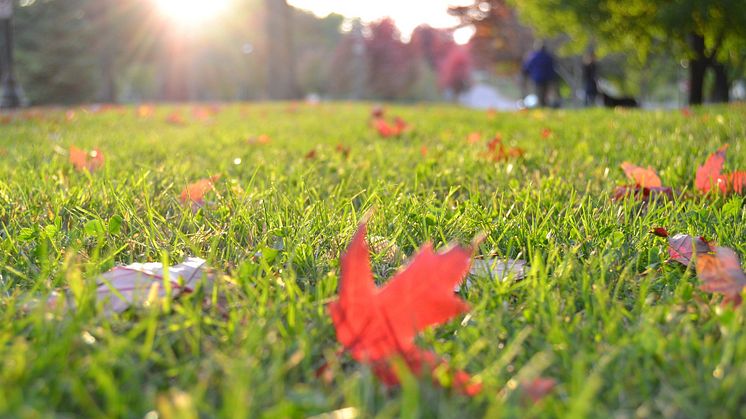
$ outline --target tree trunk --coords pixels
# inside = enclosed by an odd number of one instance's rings
[[[265,0],[266,9],[267,59],[267,94],[270,99],[281,100],[294,99],[298,97],[298,91],[295,78],[295,66],[291,9],[285,0]]]
[[[718,103],[727,103],[729,100],[729,87],[728,77],[725,65],[719,62],[715,61],[712,66],[715,75],[714,84],[711,93],[711,102]]]
[[[705,41],[703,36],[696,34],[690,34],[690,45],[695,57],[689,60],[689,97],[688,99],[689,105],[699,105],[703,103],[703,89],[705,72],[708,65],[708,60],[705,54]]]

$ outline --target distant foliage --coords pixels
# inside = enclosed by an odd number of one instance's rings
[[[472,64],[470,53],[466,47],[453,46],[445,58],[439,68],[439,83],[440,87],[449,91],[456,95],[461,93],[469,88],[471,84]]]
[[[416,77],[415,61],[411,53],[410,46],[401,41],[400,33],[391,19],[384,19],[369,26],[370,35],[365,40],[367,67],[367,81],[368,87],[373,96],[378,99],[388,100],[401,99],[408,86],[413,83]]]

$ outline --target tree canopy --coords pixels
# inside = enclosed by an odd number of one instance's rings
[[[518,8],[521,17],[531,24],[541,36],[549,36],[568,33],[573,39],[572,49],[579,50],[590,45],[596,45],[601,53],[621,51],[635,53],[643,62],[651,53],[671,52],[681,60],[689,63],[689,100],[693,105],[703,102],[703,87],[705,70],[710,67],[716,75],[710,100],[719,101],[728,100],[729,81],[735,76],[743,75],[743,67],[746,56],[746,3],[742,0],[523,0],[513,0],[513,4]]]

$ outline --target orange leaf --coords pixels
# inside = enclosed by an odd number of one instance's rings
[[[644,188],[662,187],[662,182],[653,168],[649,166],[646,168],[640,167],[626,161],[621,164],[621,167],[627,177],[637,185]]]
[[[170,114],[166,117],[166,122],[173,125],[177,125],[181,126],[186,124],[186,121],[181,113],[177,111],[175,111]]]
[[[478,132],[473,132],[467,135],[467,142],[470,144],[475,144],[481,141],[481,134]]]
[[[143,104],[138,106],[136,112],[138,117],[141,118],[148,118],[152,117],[155,111],[155,109],[153,105],[145,104]]]
[[[746,275],[742,270],[738,256],[732,249],[724,247],[716,247],[713,254],[707,254],[699,255],[697,259],[696,270],[698,276],[702,282],[700,289],[709,293],[720,293],[724,294],[723,304],[732,302],[735,306],[739,306],[742,301],[741,292],[746,284]]]
[[[351,149],[349,146],[345,146],[341,144],[337,144],[335,150],[341,154],[344,158],[348,158],[350,153]]]
[[[725,144],[709,157],[703,166],[699,166],[696,173],[695,184],[696,188],[703,193],[708,193],[711,189],[714,186],[718,187],[722,193],[727,193],[727,178],[722,177],[721,173],[725,160],[725,155],[729,144]]]
[[[202,179],[190,184],[181,192],[180,199],[183,204],[191,201],[191,202],[200,206],[204,204],[204,195],[213,190],[214,188],[214,184],[220,177],[218,174],[208,179]]]
[[[400,117],[396,117],[393,124],[391,124],[382,118],[376,118],[373,120],[373,124],[378,133],[381,137],[386,138],[397,137],[404,133],[409,127],[407,123],[402,119]]]
[[[92,173],[94,171],[102,167],[105,161],[104,155],[99,149],[95,149],[89,152],[88,152],[71,145],[69,153],[69,162],[79,171],[87,170]]]

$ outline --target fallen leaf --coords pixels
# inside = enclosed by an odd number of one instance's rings
[[[342,144],[338,144],[335,149],[338,152],[345,158],[348,158],[351,150],[352,149],[348,146],[343,146]]]
[[[635,184],[643,188],[651,188],[662,187],[662,183],[655,170],[651,167],[644,168],[625,161],[621,165],[621,167],[627,177],[631,180],[635,182]]]
[[[481,141],[482,135],[478,132],[472,132],[468,134],[467,138],[467,142],[470,144],[475,144]]]
[[[712,246],[707,240],[702,237],[695,237],[684,234],[677,234],[668,238],[669,244],[669,253],[671,260],[678,262],[688,267],[695,255],[698,256],[705,254],[712,251]]]
[[[746,171],[739,171],[728,174],[728,185],[735,193],[739,194],[743,194],[746,190]]]
[[[650,233],[660,237],[669,237],[669,233],[668,233],[667,229],[666,229],[662,227],[655,227]]]
[[[741,293],[746,283],[746,275],[741,267],[739,259],[734,250],[724,247],[715,247],[713,253],[708,253],[697,256],[696,268],[697,274],[702,283],[700,289],[709,293],[721,293],[724,295],[723,304],[733,303],[736,307],[740,305],[742,301]]]
[[[644,188],[637,185],[623,185],[615,188],[615,189],[612,193],[612,200],[617,201],[628,198],[631,198],[645,202],[660,200],[673,200],[675,196],[673,189],[669,187]]]
[[[662,186],[662,182],[655,171],[652,167],[644,168],[635,165],[628,162],[623,162],[620,166],[628,178],[636,183],[633,185],[624,185],[616,187],[612,194],[612,200],[617,201],[628,198],[633,198],[645,202],[661,199],[670,200],[674,200],[674,192],[672,188]]]
[[[102,152],[98,149],[91,150],[90,152],[80,149],[74,146],[70,146],[69,153],[69,160],[76,170],[81,171],[86,170],[92,173],[96,170],[102,167],[105,161],[105,158]]]
[[[503,145],[501,136],[498,133],[492,140],[487,143],[487,149],[486,156],[495,162],[506,161],[513,158],[518,158],[524,155],[523,149],[516,147],[507,148]]]
[[[267,144],[271,142],[271,137],[265,134],[261,134],[257,136],[248,137],[247,142],[250,144]]]
[[[473,259],[469,274],[464,284],[467,289],[472,285],[472,277],[478,277],[494,279],[502,282],[512,276],[516,280],[520,280],[524,279],[528,266],[526,261],[522,259],[508,259],[489,258],[485,259]],[[457,286],[454,291],[459,291],[461,287]]]
[[[186,125],[186,121],[182,114],[177,111],[175,111],[170,114],[166,117],[166,122],[172,125],[174,125],[181,126]]]
[[[206,194],[214,189],[214,183],[220,179],[220,175],[215,175],[207,179],[202,179],[190,184],[181,192],[180,201],[184,204],[188,202],[200,207],[204,205],[204,196]]]
[[[164,266],[160,263],[135,263],[130,265],[116,267],[101,275],[97,280],[96,298],[102,305],[105,314],[120,313],[132,306],[140,306],[166,296],[166,290],[164,284]],[[203,259],[191,257],[179,264],[167,268],[172,291],[172,297],[176,297],[184,293],[192,293],[200,281],[212,282],[212,276]],[[54,293],[47,301],[47,307],[54,308],[74,305],[73,298],[66,293]]]
[[[341,269],[339,298],[330,304],[329,311],[336,330],[337,339],[355,360],[372,364],[374,371],[386,385],[395,385],[399,381],[391,365],[393,357],[401,357],[411,371],[418,375],[425,369],[432,371],[434,365],[446,365],[433,354],[422,350],[415,345],[414,338],[422,329],[443,323],[455,316],[468,311],[468,305],[453,293],[454,286],[463,281],[470,268],[472,249],[455,246],[446,251],[435,253],[429,244],[424,245],[405,268],[400,271],[383,287],[377,288],[373,279],[369,259],[369,248],[365,242],[366,226],[362,223],[347,250],[340,260]]]
[[[153,116],[155,112],[155,108],[153,105],[147,104],[142,104],[137,107],[136,112],[137,116],[140,118],[149,118]]]
[[[446,361],[440,358],[435,354],[429,351],[425,351],[419,348],[415,348],[411,350],[397,355],[414,375],[419,376],[426,372],[433,372],[440,369],[447,371],[451,379],[451,387],[463,394],[473,397],[482,391],[482,383],[473,380],[469,374],[461,370],[453,370]],[[389,360],[382,360],[372,363],[372,370],[377,377],[385,384],[389,386],[395,386],[399,384],[399,378],[392,364]],[[438,383],[434,376],[433,381]]]
[[[383,118],[376,118],[373,120],[373,124],[378,133],[381,137],[386,138],[397,137],[401,135],[409,129],[409,125],[400,117],[396,117],[392,125]]]
[[[725,161],[726,152],[728,148],[728,144],[725,144],[714,153],[710,155],[704,165],[698,167],[695,180],[695,186],[701,193],[708,193],[715,185],[722,193],[726,193],[728,189],[727,184],[727,177],[721,176],[721,172]]]

